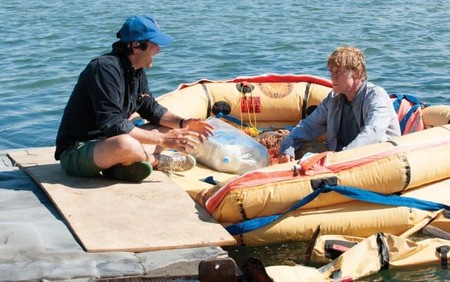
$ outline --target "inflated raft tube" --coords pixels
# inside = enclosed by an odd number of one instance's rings
[[[375,144],[340,152],[328,152],[323,155],[318,154],[319,159],[305,171],[298,171],[294,169],[296,162],[287,163],[273,166],[264,169],[252,171],[223,182],[209,189],[202,191],[197,199],[218,222],[225,223],[235,223],[245,220],[284,212],[297,202],[313,192],[313,181],[330,178],[337,178],[338,185],[355,187],[366,190],[387,194],[399,193],[429,183],[444,179],[450,176],[450,167],[448,163],[450,156],[450,124],[417,132],[396,138],[391,141]],[[333,192],[321,195],[309,203],[300,208],[301,210],[321,208],[351,201],[351,199]]]
[[[291,266],[286,266],[282,265],[265,267],[265,274],[275,281],[351,281],[371,275],[385,269],[407,269],[408,267],[427,266],[434,266],[446,269],[448,262],[447,254],[450,248],[450,241],[442,239],[427,239],[416,242],[389,234],[377,233],[363,240],[348,250],[339,257],[326,265],[317,269],[301,265]]]
[[[184,118],[206,118],[217,115],[218,112],[232,116],[244,122],[251,120],[257,120],[259,128],[277,128],[295,125],[318,105],[331,90],[332,85],[329,80],[311,75],[286,75],[269,74],[261,76],[245,77],[240,77],[230,80],[217,81],[203,80],[190,84],[183,84],[176,90],[159,97],[158,102]]]
[[[319,226],[321,234],[331,234],[362,237],[366,238],[377,232],[383,232],[399,236],[425,220],[434,216],[437,211],[429,211],[403,206],[393,206],[381,204],[376,204],[359,201],[350,202],[319,208],[293,211],[285,214],[276,221],[253,231],[234,236],[240,245],[252,246],[263,245],[293,241],[310,241]],[[406,197],[450,205],[450,179],[445,179],[440,181],[432,183],[407,191],[400,197]],[[226,228],[229,224],[223,224]]]
[[[425,107],[422,111],[422,116],[425,127],[426,128],[427,128],[448,124],[450,124],[450,106],[448,105],[430,105],[432,106]]]

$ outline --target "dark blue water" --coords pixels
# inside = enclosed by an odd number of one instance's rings
[[[150,14],[157,18],[162,29],[177,39],[173,44],[163,49],[154,62],[154,67],[147,72],[153,94],[159,96],[176,88],[180,83],[196,81],[201,78],[222,79],[267,73],[280,73],[309,74],[328,77],[326,61],[328,55],[337,45],[350,44],[363,49],[366,55],[369,80],[384,87],[389,93],[406,93],[415,95],[427,102],[448,104],[450,100],[450,74],[449,70],[450,40],[450,1],[440,0],[427,1],[419,0],[393,1],[375,0],[364,1],[254,0],[205,1],[200,0],[142,1],[108,1],[104,0],[44,1],[2,0],[0,6],[0,150],[53,145],[63,109],[79,74],[91,58],[108,51],[115,40],[115,34],[127,17],[136,14]],[[434,270],[430,270],[432,279],[437,280]]]
[[[156,59],[148,74],[153,93],[157,96],[175,89],[181,82],[191,82],[201,78],[224,79],[242,75],[256,75],[266,73],[304,73],[327,77],[326,58],[335,47],[342,44],[356,45],[365,51],[370,80],[383,86],[389,92],[404,92],[422,97],[429,102],[449,103],[450,74],[448,70],[450,43],[450,34],[448,1],[380,1],[298,1],[294,0],[268,1],[259,0],[241,1],[183,1],[179,0],[165,1],[41,1],[7,0],[0,4],[0,108],[0,149],[7,149],[53,145],[62,111],[79,73],[92,57],[109,51],[116,32],[129,15],[145,13],[151,14],[158,19],[161,27],[177,39],[172,45],[163,49]]]

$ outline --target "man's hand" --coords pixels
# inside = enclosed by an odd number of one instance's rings
[[[206,140],[207,140],[209,136],[214,136],[214,127],[210,124],[205,121],[202,120],[197,118],[192,118],[190,119],[185,119],[183,122],[183,128],[185,128],[190,131],[192,131],[198,133],[198,139],[203,143],[205,139]]]
[[[291,156],[286,154],[285,154],[278,156],[278,162],[279,164],[289,162],[294,161],[294,157]]]
[[[161,145],[163,147],[177,150],[187,155],[187,151],[190,150],[195,149],[198,144],[199,144],[200,134],[196,132],[188,130],[186,127],[182,129],[172,129],[167,132],[163,134],[163,141]]]

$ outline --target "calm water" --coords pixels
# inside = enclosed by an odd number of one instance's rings
[[[0,133],[0,150],[53,145],[62,112],[79,73],[92,57],[109,51],[116,32],[128,16],[136,14],[151,14],[157,18],[162,29],[177,39],[172,45],[164,48],[154,61],[154,66],[148,73],[152,92],[157,96],[175,89],[181,82],[191,82],[202,78],[225,79],[243,75],[256,75],[264,73],[304,73],[327,77],[326,58],[335,47],[342,44],[356,45],[365,51],[370,80],[382,86],[390,93],[408,93],[433,103],[450,103],[450,74],[448,70],[450,50],[449,1],[397,0],[346,1],[250,0],[209,1],[205,0],[137,1],[107,1],[103,0],[45,1],[3,0],[0,6]],[[430,279],[437,280],[440,272],[430,269]]]

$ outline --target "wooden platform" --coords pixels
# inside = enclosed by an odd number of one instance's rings
[[[121,183],[101,177],[89,178],[80,178],[68,176],[61,168],[60,164],[53,159],[54,146],[34,149],[9,151],[8,155],[38,183],[46,192],[86,251],[91,252],[118,251],[131,251],[136,252],[206,246],[223,246],[236,244],[234,238],[201,207],[193,201],[191,197],[167,176],[159,171],[155,171],[145,180],[140,184],[128,183]]]

